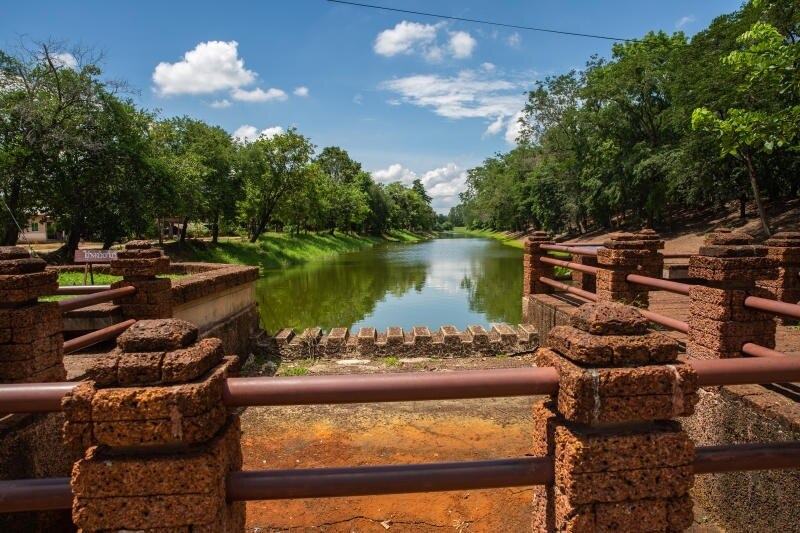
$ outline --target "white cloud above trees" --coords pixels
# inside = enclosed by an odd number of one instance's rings
[[[279,89],[271,88],[266,91],[259,88],[248,90],[236,88],[231,91],[231,97],[237,100],[247,102],[285,101],[288,97],[287,94],[283,91]]]
[[[232,135],[234,140],[241,143],[251,142],[260,138],[270,138],[276,135],[280,135],[284,133],[284,129],[280,126],[276,126],[263,129],[259,131],[255,126],[246,124],[239,127]]]
[[[469,58],[478,43],[467,31],[459,31],[449,32],[449,39],[439,42],[439,30],[445,27],[445,23],[429,24],[424,24],[406,21],[402,21],[392,28],[384,30],[378,34],[373,45],[374,53],[387,57],[392,57],[398,55],[409,55],[416,54],[433,63],[442,61],[449,56],[456,59]]]
[[[439,212],[445,212],[459,203],[459,193],[464,191],[466,184],[466,170],[452,161],[444,166],[432,169],[420,174],[398,163],[393,164],[386,168],[370,172],[377,182],[386,184],[398,181],[407,186],[411,185],[415,179],[420,179],[432,199],[432,207]]]

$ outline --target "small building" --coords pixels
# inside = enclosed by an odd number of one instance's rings
[[[56,229],[55,223],[44,215],[33,215],[28,218],[27,222],[19,236],[19,241],[23,242],[40,243],[63,240],[63,232]]]

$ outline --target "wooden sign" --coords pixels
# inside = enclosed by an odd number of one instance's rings
[[[86,263],[90,264],[95,263],[107,263],[117,258],[117,250],[105,250],[97,249],[95,250],[76,250],[74,256],[74,263]]]

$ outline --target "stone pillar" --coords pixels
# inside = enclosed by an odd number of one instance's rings
[[[553,240],[546,232],[540,231],[536,231],[526,239],[524,244],[523,285],[523,296],[528,296],[532,294],[548,294],[554,292],[553,288],[538,281],[540,277],[546,277],[554,279],[555,275],[553,265],[542,263],[539,259],[544,256],[548,255],[546,250],[541,249],[541,245],[554,244]]]
[[[800,232],[781,232],[774,235],[764,243],[768,248],[767,257],[778,261],[777,279],[759,281],[757,285],[769,291],[774,299],[793,304],[800,302]],[[787,317],[778,317],[778,322],[784,325],[798,324],[798,320]]]
[[[597,260],[600,267],[596,277],[596,293],[599,301],[609,301],[635,305],[646,308],[648,304],[648,288],[628,282],[626,278],[630,273],[661,279],[663,268],[663,256],[657,251],[664,248],[664,242],[657,233],[651,230],[643,230],[637,233],[620,232],[611,234],[609,240],[604,243],[604,248],[598,250]]]
[[[62,401],[67,420],[63,429],[67,444],[89,449],[73,468],[71,482],[74,497],[72,509],[73,522],[85,533],[129,530],[146,532],[169,531],[240,532],[244,530],[244,502],[226,503],[226,483],[227,472],[240,470],[242,464],[239,418],[221,403],[224,380],[237,363],[236,356],[223,357],[221,340],[210,338],[196,342],[198,331],[190,322],[173,319],[139,321],[118,337],[118,349],[99,358],[88,372],[89,380],[81,383]]]
[[[743,344],[751,342],[774,349],[776,324],[772,315],[744,307],[744,300],[751,295],[769,297],[769,293],[764,289],[756,287],[756,280],[774,279],[777,273],[777,261],[767,256],[767,247],[753,245],[753,238],[748,234],[720,231],[709,234],[698,254],[689,258],[689,277],[705,280],[705,286],[694,285],[689,290],[689,329],[685,352],[691,358],[729,358],[742,357],[741,348]]]
[[[596,292],[596,276],[576,270],[572,270],[571,273],[573,287],[591,292]],[[597,267],[598,265],[597,257],[578,254],[573,254],[571,260],[574,263],[589,266]]]
[[[64,381],[66,377],[63,361],[63,322],[61,312],[57,302],[38,302],[38,296],[54,294],[58,286],[57,272],[45,271],[46,263],[39,258],[34,258],[22,247],[0,247],[0,383],[43,382]]]
[[[693,482],[694,444],[673,417],[692,415],[697,399],[697,376],[690,367],[677,361],[679,348],[676,340],[647,330],[647,320],[633,307],[604,302],[581,305],[571,317],[569,326],[559,326],[550,331],[547,348],[541,348],[535,355],[536,365],[557,367],[560,375],[559,394],[534,406],[534,456],[550,455],[555,460],[555,484],[534,487],[533,532],[682,531],[693,523],[692,501],[688,492]]]
[[[158,278],[157,275],[169,273],[170,260],[168,256],[163,255],[161,250],[153,249],[148,241],[131,241],[125,245],[125,250],[118,252],[117,259],[110,262],[110,271],[112,275],[122,275],[124,280],[112,283],[112,288],[118,288],[128,286],[134,286],[138,289],[134,295],[114,300],[114,303],[120,305],[124,318],[145,319],[172,318],[172,303],[171,282],[170,278]]]

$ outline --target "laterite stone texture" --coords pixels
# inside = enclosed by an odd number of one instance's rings
[[[523,269],[523,296],[531,294],[545,294],[553,292],[553,288],[540,282],[539,277],[555,278],[555,273],[554,266],[542,262],[538,259],[547,255],[547,251],[541,248],[542,245],[551,245],[555,243],[552,239],[546,232],[536,231],[527,238],[524,244]]]
[[[56,302],[37,302],[40,296],[54,294],[57,287],[57,273],[45,271],[45,262],[38,258],[31,257],[25,249],[20,247],[0,247],[0,383],[64,381],[66,376],[63,364],[63,325],[61,312]]]
[[[631,304],[647,305],[648,300],[648,288],[630,283],[625,279],[630,273],[657,278],[661,278],[664,262],[659,250],[664,248],[664,242],[656,232],[646,229],[636,233],[619,232],[611,234],[609,239],[604,244],[604,248],[598,249],[597,254],[598,271],[596,277],[596,293],[599,301],[620,302]]]
[[[73,521],[84,532],[116,531],[241,532],[244,527],[244,503],[226,503],[225,480],[228,472],[241,469],[240,431],[238,417],[223,405],[222,392],[225,379],[237,365],[237,358],[223,355],[221,340],[210,338],[197,341],[197,329],[190,323],[175,319],[141,320],[119,337],[117,350],[99,358],[88,372],[89,380],[78,385],[61,403],[67,419],[64,428],[65,442],[75,448],[87,449],[83,459],[75,464],[72,475]]]
[[[607,302],[580,306],[570,318],[570,325],[554,328],[548,339],[548,347],[536,351],[535,360],[538,366],[555,366],[560,374],[559,392],[551,399],[539,402],[533,408],[534,430],[532,455],[550,455],[555,461],[555,484],[534,489],[532,527],[535,532],[593,532],[597,531],[658,532],[682,531],[693,523],[692,502],[688,492],[693,483],[694,444],[673,417],[691,415],[697,402],[697,376],[690,367],[677,361],[678,346],[673,339],[646,330],[646,322],[637,308]]]
[[[778,265],[777,275],[773,279],[758,280],[757,285],[769,292],[774,299],[789,303],[800,303],[800,232],[781,232],[774,235],[764,243],[767,248],[767,257],[777,261]],[[798,320],[782,317],[777,320],[784,325],[795,324]]]
[[[744,302],[748,296],[772,297],[767,289],[756,286],[756,281],[775,277],[777,273],[777,260],[768,256],[768,249],[764,246],[754,245],[752,237],[742,233],[717,231],[707,236],[699,254],[690,258],[688,275],[705,280],[707,286],[694,285],[689,290],[689,328],[686,350],[688,356],[702,359],[742,357],[741,348],[745,343],[754,343],[774,349],[776,322],[771,315],[745,307]]]
[[[115,299],[114,303],[120,306],[123,314],[126,318],[149,319],[168,318],[172,316],[172,308],[173,302],[171,286],[171,280],[167,278],[156,278],[157,275],[169,274],[170,268],[170,258],[161,254],[161,250],[153,249],[148,241],[131,241],[125,245],[125,250],[118,252],[117,259],[110,262],[110,274],[123,276],[123,280],[113,283],[112,288],[120,288],[128,286],[136,286],[137,292],[133,295]]]

